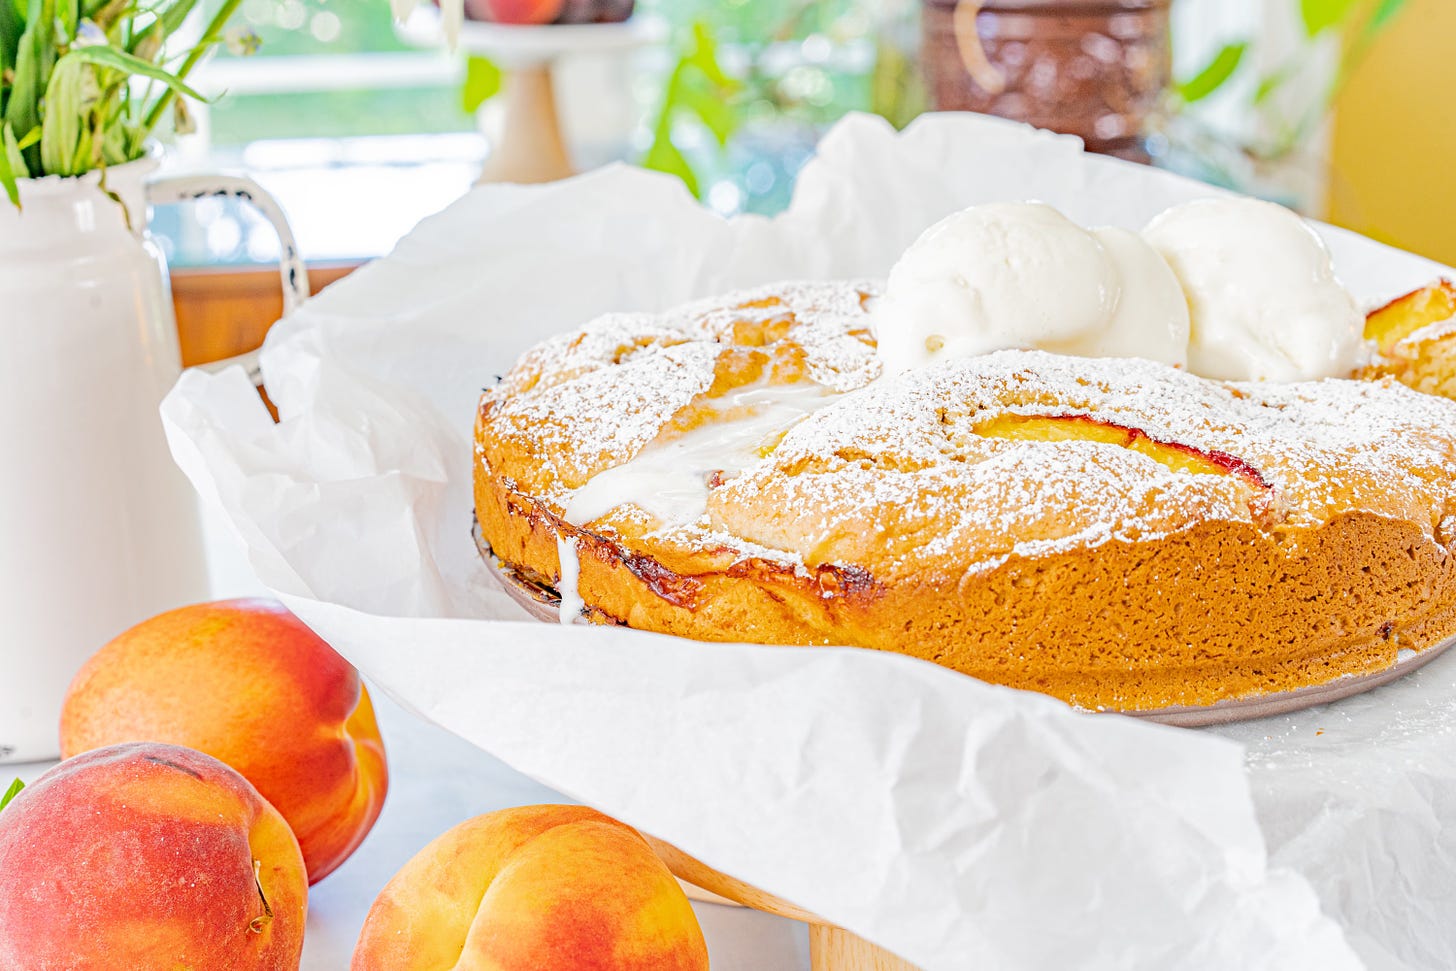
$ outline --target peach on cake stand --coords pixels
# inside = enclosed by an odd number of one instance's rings
[[[560,59],[569,55],[617,53],[650,44],[664,37],[661,23],[638,15],[619,23],[535,25],[502,24],[468,20],[461,25],[455,45],[462,51],[489,58],[501,67],[504,73],[500,98],[504,107],[500,131],[485,162],[478,183],[537,183],[554,181],[574,174],[561,130],[553,82],[553,66]],[[404,21],[396,25],[397,34],[408,43],[422,47],[448,46],[440,12],[435,6],[420,6]]]

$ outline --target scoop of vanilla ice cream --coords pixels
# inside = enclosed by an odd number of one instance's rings
[[[1139,234],[1119,228],[1099,228],[1091,231],[1116,267],[1119,286],[1117,305],[1110,320],[1102,328],[1089,331],[1062,348],[1047,346],[1048,350],[1084,357],[1138,357],[1181,366],[1186,360],[1190,334],[1190,321],[1186,299],[1175,275],[1159,254]]]
[[[1188,367],[1195,374],[1216,379],[1290,382],[1351,374],[1364,357],[1363,319],[1353,298],[1335,276],[1331,257],[1322,240],[1299,216],[1276,204],[1245,198],[1199,200],[1171,208],[1153,219],[1141,234],[1171,266],[1186,295],[1192,317]]]
[[[928,229],[897,261],[872,315],[880,354],[888,375],[940,361],[1013,348],[1037,348],[1066,354],[1139,356],[1181,365],[1189,332],[1186,304],[1173,275],[1156,253],[1133,234],[1118,230],[1086,231],[1051,207],[1040,203],[999,203],[974,207],[950,216]]]

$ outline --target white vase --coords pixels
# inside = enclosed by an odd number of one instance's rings
[[[179,349],[165,261],[146,231],[148,199],[159,186],[170,199],[222,193],[252,197],[257,188],[244,180],[207,178],[146,184],[157,163],[151,157],[108,170],[104,193],[98,175],[22,180],[20,211],[0,195],[0,762],[54,758],[58,753],[58,717],[64,692],[83,661],[120,632],[155,613],[208,598],[209,586],[195,495],[169,455],[157,409],[180,372]]]

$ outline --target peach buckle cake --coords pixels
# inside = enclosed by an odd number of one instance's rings
[[[1041,691],[1086,708],[1125,710],[1208,704],[1379,671],[1456,633],[1456,402],[1401,385],[1388,357],[1316,353],[1321,365],[1365,378],[1222,380],[1189,373],[1231,311],[1160,247],[1187,299],[1182,321],[1166,322],[1171,305],[1125,294],[1065,333],[1065,306],[1041,322],[1026,280],[965,279],[988,323],[956,328],[946,299],[931,309],[937,332],[926,335],[895,290],[913,283],[913,302],[935,288],[927,274],[893,272],[887,284],[786,283],[654,315],[609,315],[536,346],[481,400],[476,427],[475,507],[481,533],[503,566],[529,581],[560,590],[564,615],[707,640],[866,647],[910,654],[994,683]],[[1110,284],[1095,260],[1119,246],[1137,253],[1106,258],[1123,289],[1151,286],[1134,266],[1145,244],[1121,239],[1087,253],[1090,290],[1047,297],[1075,308]],[[1371,315],[1371,335],[1418,331],[1441,287]],[[1140,334],[1179,361],[1081,354]],[[1011,246],[1017,225],[1045,217],[1009,210],[989,218],[1013,224],[992,243]],[[997,326],[1019,347],[983,346]],[[1059,273],[1083,256],[1058,250]],[[1034,261],[1002,259],[1000,275]]]

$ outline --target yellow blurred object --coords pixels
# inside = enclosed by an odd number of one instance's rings
[[[1452,189],[1450,167],[1456,156],[1456,57],[1451,56],[1452,37],[1456,37],[1456,3],[1451,0],[1413,0],[1383,35],[1356,70],[1335,105],[1330,211],[1333,222],[1449,264],[1456,264],[1456,190]]]

